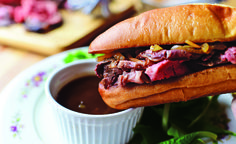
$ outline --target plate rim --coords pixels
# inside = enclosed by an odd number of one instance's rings
[[[28,67],[22,71],[17,74],[2,90],[0,93],[1,100],[0,103],[0,142],[6,142],[6,137],[4,140],[3,136],[6,135],[4,131],[5,126],[4,121],[6,121],[4,117],[5,116],[6,116],[7,103],[9,103],[10,99],[10,98],[14,97],[12,95],[12,93],[15,93],[10,89],[16,87],[17,83],[22,82],[24,82],[28,79],[24,77],[25,75],[29,74],[29,76],[33,76],[35,74],[39,71],[47,71],[49,67],[52,67],[57,64],[59,65],[56,69],[60,68],[62,66],[67,64],[63,62],[63,58],[65,58],[69,53],[74,52],[78,50],[83,50],[88,49],[88,46],[82,46],[84,47],[80,47],[64,51],[54,55],[52,55],[43,59]],[[36,68],[39,66],[41,66],[47,62],[51,62],[49,61],[54,61],[54,63],[50,64],[46,67],[42,69]],[[52,71],[46,76],[48,77]],[[12,142],[15,140],[11,140]],[[38,98],[37,96],[36,100]],[[39,142],[42,143],[42,142],[43,141]],[[55,62],[56,61],[58,62]],[[33,72],[35,73],[32,73]]]

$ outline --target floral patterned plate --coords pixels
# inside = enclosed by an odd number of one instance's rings
[[[88,47],[80,48],[68,51],[49,57],[36,64],[22,72],[9,83],[0,95],[1,98],[0,103],[0,144],[5,144],[61,144],[60,138],[57,135],[57,128],[54,124],[54,120],[44,92],[44,83],[48,76],[54,69],[59,68],[67,63],[73,62],[75,60],[87,58],[95,58],[91,55],[80,55],[81,50],[86,53]],[[232,98],[231,95],[225,94],[220,97],[220,102],[228,107],[227,110],[228,117],[232,120],[229,124],[230,130],[236,132],[236,122],[232,114],[230,107],[231,102]],[[231,144],[236,143],[236,137],[223,139],[223,143]]]
[[[67,63],[69,63],[79,59],[94,58],[92,55],[87,54],[87,47],[83,47],[81,48],[75,49],[60,53],[56,55],[47,58],[27,69],[21,73],[10,82],[2,92],[0,96],[1,97],[0,104],[0,144],[43,144],[48,143],[50,144],[55,143],[60,144],[60,140],[57,136],[57,129],[54,125],[51,111],[46,101],[46,97],[44,91],[44,84],[47,78],[51,72],[55,69],[59,68]],[[84,53],[81,56],[81,52]]]

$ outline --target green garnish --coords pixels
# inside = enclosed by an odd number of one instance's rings
[[[79,49],[73,52],[68,53],[66,57],[65,57],[63,61],[67,64],[68,63],[70,63],[77,60],[86,59],[92,59],[102,55],[103,54],[90,54],[88,53],[88,49]]]
[[[225,112],[225,106],[221,105],[218,101],[218,95],[211,97],[205,97],[185,102],[180,102],[176,103],[166,104],[149,107],[145,107],[144,111],[143,116],[140,122],[134,129],[134,135],[133,139],[128,144],[176,144],[192,144],[197,143],[204,144],[210,142],[217,143],[217,141],[223,138],[228,135],[236,136],[236,133],[228,130],[228,125],[229,120]]]
[[[209,139],[213,140],[214,143],[217,143],[217,135],[211,132],[205,131],[197,131],[199,132],[195,132],[188,134],[184,135],[184,136],[173,138],[169,140],[159,143],[162,144],[186,144],[201,143],[206,143],[202,140],[199,139],[201,138],[211,138]],[[199,142],[194,142],[197,141]]]

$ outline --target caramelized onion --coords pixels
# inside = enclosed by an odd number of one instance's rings
[[[209,54],[213,51],[211,50],[224,50],[228,47],[222,43],[216,43],[212,45],[210,45],[207,43],[202,44],[201,46],[192,42],[188,40],[186,40],[185,43],[189,44],[187,45],[176,45],[172,46],[171,50],[184,50],[190,53],[201,54]],[[122,53],[118,52],[112,52],[114,53],[109,53],[102,56],[97,57],[97,60],[98,62],[106,60],[106,59],[125,60],[126,58]],[[150,45],[150,50],[154,52],[157,52],[162,50],[164,49],[160,46],[156,44],[151,46]],[[136,58],[133,58],[129,53],[127,56],[129,60],[136,62],[140,62],[142,61]],[[155,59],[151,59],[148,57],[151,61],[156,61]]]
[[[109,53],[102,56],[98,56],[96,59],[98,63],[99,62],[106,60],[104,59],[112,58],[113,57],[113,53]]]
[[[210,46],[206,43],[205,43],[201,45],[201,48],[204,53],[209,54],[211,51]]]
[[[183,45],[185,46],[174,46],[170,49],[172,50],[175,49],[184,50],[191,53],[202,54],[203,54],[205,53],[201,50],[203,49],[198,49],[197,47],[197,49],[193,47],[188,45]]]
[[[141,63],[145,63],[145,61],[140,60],[136,58],[130,58],[131,61]]]
[[[119,52],[113,53],[115,52],[111,53],[108,53],[102,56],[97,57],[97,60],[98,62],[103,61],[107,59],[114,58],[112,59],[120,60],[124,60],[125,58],[126,57]]]
[[[126,57],[119,52],[118,52],[116,53],[115,53],[113,57],[117,60],[124,60],[125,58]]]
[[[185,46],[179,45],[174,45],[171,49],[171,50],[176,49],[184,50],[191,53],[202,54],[209,54],[213,51],[211,50],[225,50],[227,48],[224,44],[220,43],[211,45],[207,44],[209,43],[205,43],[201,45],[200,48],[201,49],[191,46],[193,45],[183,45]]]
[[[117,66],[118,61],[117,63],[117,61],[113,61],[109,64],[109,68],[116,68]]]
[[[200,48],[202,47],[188,40],[186,40],[185,43],[189,45],[190,46],[191,46],[195,48]]]
[[[159,51],[164,49],[158,45],[155,44],[155,45],[150,46],[150,50],[155,51],[153,52]]]
[[[128,58],[132,61],[135,62],[139,62],[140,60],[136,58]]]

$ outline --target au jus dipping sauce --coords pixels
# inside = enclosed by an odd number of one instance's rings
[[[67,108],[74,111],[82,113],[91,114],[108,114],[117,112],[120,111],[112,108],[111,108],[104,103],[98,91],[98,84],[101,79],[95,76],[85,76],[87,77],[82,77],[75,80],[69,83],[62,88],[59,92],[56,99],[58,103]]]

